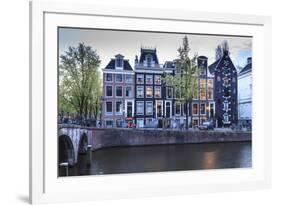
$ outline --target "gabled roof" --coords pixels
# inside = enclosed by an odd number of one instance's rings
[[[209,70],[210,73],[213,74],[221,59],[216,60],[215,62],[208,66]]]
[[[155,63],[155,64],[159,64],[158,58],[156,53],[156,49],[151,49],[141,48],[141,54],[139,62],[142,63],[143,63],[143,62],[145,59],[147,54],[151,54],[152,58]]]
[[[110,61],[105,68],[105,69],[109,69],[114,70],[115,68],[115,59],[111,59]],[[133,71],[133,70],[128,60],[124,60],[123,62],[124,62],[123,70],[128,70]]]
[[[251,72],[252,68],[252,63],[247,64],[244,68],[243,67],[239,73],[239,75],[249,72]]]

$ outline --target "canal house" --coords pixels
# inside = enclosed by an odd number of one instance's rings
[[[138,60],[138,56],[136,56],[135,63],[135,115],[136,123],[137,127],[163,127],[163,118],[172,118],[172,96],[166,99],[165,87],[162,83],[162,79],[164,71],[163,67],[159,63],[156,51],[156,48],[145,48],[141,47],[140,57]]]
[[[191,114],[192,122],[192,126],[196,126],[200,125],[205,121],[213,121],[215,116],[215,111],[214,90],[214,74],[211,74],[208,68],[208,58],[204,56],[199,56],[197,59],[197,65],[199,70],[198,85],[198,90],[197,94],[193,98],[191,111],[192,115]]]
[[[224,51],[223,56],[219,59],[209,66],[210,73],[214,75],[214,95],[216,107],[215,105],[215,111],[216,123],[217,127],[228,127],[232,124],[237,124],[238,118],[238,113],[237,90],[237,72],[235,67],[229,55],[229,51]]]
[[[129,62],[129,60],[125,59],[123,55],[117,54],[114,59],[113,57],[104,69],[102,69],[103,75],[103,86],[102,109],[102,119],[103,127],[113,128],[123,127],[125,121],[127,117],[134,117],[134,96],[135,98],[134,92],[135,88],[134,87],[134,72]]]

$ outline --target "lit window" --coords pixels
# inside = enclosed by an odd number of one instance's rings
[[[205,100],[206,98],[206,80],[205,79],[201,79],[200,82],[200,98],[201,100]]]
[[[192,111],[194,115],[198,115],[198,104],[196,103],[194,103],[193,106],[192,110],[193,109]]]
[[[122,86],[116,86],[116,97],[122,97],[123,95],[122,90]]]
[[[161,75],[155,75],[154,78],[154,83],[157,85],[161,85]]]
[[[151,75],[146,75],[146,84],[153,84],[153,76]]]
[[[123,79],[122,74],[116,74],[115,77],[115,82],[123,82]]]
[[[160,86],[156,86],[155,89],[155,98],[161,98],[161,87]]]
[[[207,91],[208,99],[213,99],[213,81],[212,80],[208,80],[208,89],[207,87],[208,90]]]
[[[144,102],[142,101],[137,101],[137,114],[139,115],[143,115],[144,113]]]
[[[137,84],[144,84],[144,75],[140,74],[137,74]]]
[[[152,86],[146,86],[146,97],[148,98],[152,98],[153,96],[153,91]]]
[[[144,87],[142,86],[137,86],[137,98],[143,98],[144,96]]]
[[[152,115],[153,113],[153,102],[152,101],[148,101],[147,103],[146,101],[146,115]]]
[[[163,113],[162,112],[162,101],[156,101],[156,111],[157,117],[162,117]]]

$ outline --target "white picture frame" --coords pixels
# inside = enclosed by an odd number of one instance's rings
[[[134,8],[111,7],[88,4],[39,1],[30,2],[30,121],[30,203],[39,204],[54,202],[63,202],[153,196],[188,194],[193,193],[203,193],[223,191],[233,191],[265,188],[269,188],[271,183],[271,92],[266,91],[271,89],[271,18],[263,16],[197,12],[193,12],[181,10],[173,10]],[[57,178],[57,160],[56,138],[57,126],[56,117],[57,101],[56,97],[57,83],[57,38],[56,27],[62,26],[91,28],[94,22],[96,28],[159,31],[239,35],[248,35],[253,36],[253,61],[255,65],[253,73],[253,167],[247,169],[192,171],[161,173],[133,174]]]

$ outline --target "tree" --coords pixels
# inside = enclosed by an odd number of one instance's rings
[[[182,46],[178,49],[179,57],[176,61],[176,70],[180,70],[180,72],[176,72],[174,76],[167,74],[164,75],[163,82],[164,82],[166,86],[170,86],[174,88],[176,94],[178,91],[180,94],[178,99],[177,100],[182,103],[180,105],[185,104],[186,116],[186,128],[187,130],[189,125],[188,120],[189,115],[190,117],[190,110],[193,97],[197,94],[198,90],[198,84],[199,70],[196,62],[197,56],[198,55],[194,55],[193,59],[189,57],[190,47],[189,49],[189,44],[187,36],[184,36]]]
[[[69,47],[65,54],[60,56],[59,75],[59,105],[60,111],[65,112],[75,112],[80,120],[84,118],[91,117],[93,114],[96,118],[100,108],[101,85],[100,74],[98,69],[100,64],[100,60],[96,50],[94,50],[89,46],[85,46],[84,43],[79,43],[77,47]]]
[[[218,60],[223,57],[224,52],[227,52],[225,51],[229,52],[229,46],[228,41],[224,40],[226,41],[223,41],[220,45],[219,44],[215,50],[215,59]]]

